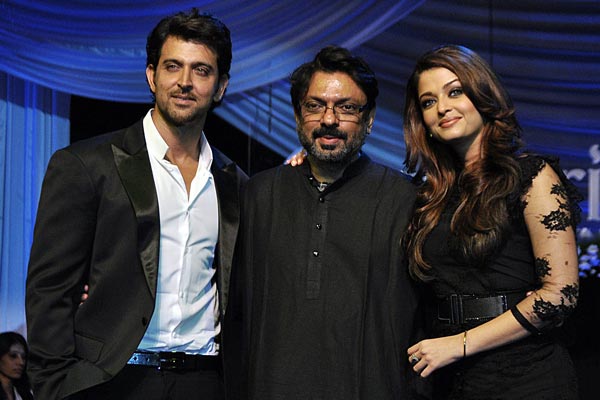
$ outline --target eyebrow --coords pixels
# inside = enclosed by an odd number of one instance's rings
[[[450,81],[443,85],[442,89],[446,90],[445,89],[456,82],[460,82],[458,78],[457,78]],[[426,92],[419,95],[419,99],[420,99],[424,96],[428,95],[432,95],[432,93],[430,92]]]
[[[210,64],[202,62],[196,62],[191,64],[192,68],[205,67],[212,71],[214,70],[214,67]],[[176,59],[166,59],[162,61],[162,65],[164,65],[168,63],[173,63],[182,66],[184,63]]]
[[[316,101],[322,103],[329,103],[324,98],[317,96],[305,96],[305,101],[309,100]],[[359,103],[359,101],[350,97],[347,97],[339,99],[333,103],[336,104],[340,104],[345,103],[350,101],[353,102]]]

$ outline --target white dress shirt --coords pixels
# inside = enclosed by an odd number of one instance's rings
[[[138,349],[148,351],[182,351],[193,354],[218,355],[218,344],[215,340],[220,331],[218,301],[215,272],[213,264],[219,229],[217,196],[213,177],[210,171],[212,152],[202,132],[198,168],[191,184],[189,197],[183,177],[177,166],[165,159],[168,147],[153,123],[150,110],[143,120],[144,132],[157,193],[160,219],[160,236],[157,293],[155,311]]]

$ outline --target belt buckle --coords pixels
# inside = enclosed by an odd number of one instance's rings
[[[159,352],[159,364],[158,369],[161,370],[173,371],[182,370],[185,368],[185,353],[179,352]]]
[[[508,310],[509,309],[508,298],[506,294],[501,294],[500,297],[501,297],[502,307],[502,312],[504,312]]]

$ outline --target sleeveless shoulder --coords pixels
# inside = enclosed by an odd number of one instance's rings
[[[549,165],[559,177],[561,184],[559,188],[567,201],[568,208],[571,215],[571,220],[574,229],[581,219],[581,209],[579,204],[583,199],[583,197],[575,186],[565,175],[559,164],[559,158],[554,156],[536,154],[527,152],[520,155],[516,158],[520,168],[520,176],[519,185],[517,191],[511,195],[508,202],[510,206],[516,206],[522,212],[513,215],[521,215],[527,204],[524,196],[530,188],[534,179],[546,165]]]

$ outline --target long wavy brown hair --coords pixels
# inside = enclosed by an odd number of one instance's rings
[[[423,247],[426,239],[438,222],[451,194],[457,189],[459,193],[459,203],[451,221],[452,240],[456,243],[460,257],[470,264],[480,264],[499,247],[508,224],[507,197],[517,187],[520,173],[515,155],[522,146],[521,132],[510,97],[486,61],[468,48],[454,45],[445,45],[427,52],[419,59],[407,84],[404,118],[404,131],[406,146],[405,164],[408,172],[415,173],[415,181],[421,183],[413,217],[404,240],[407,250],[411,275],[420,280],[430,280],[430,265],[424,260]],[[434,68],[446,68],[457,76],[465,93],[483,118],[480,159],[465,167],[464,163],[447,144],[438,141],[427,133],[418,96],[418,86],[421,73]]]

